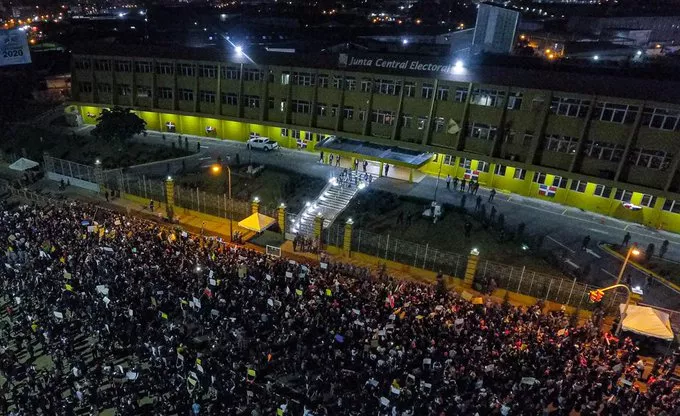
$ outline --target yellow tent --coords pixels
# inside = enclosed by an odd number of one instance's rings
[[[264,231],[273,225],[276,221],[275,219],[264,215],[259,213],[255,213],[250,216],[244,219],[238,223],[238,226],[258,233]]]

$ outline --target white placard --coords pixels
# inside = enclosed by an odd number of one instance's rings
[[[100,293],[105,296],[108,296],[109,292],[109,289],[104,285],[98,285],[96,286],[96,290],[99,294]]]
[[[327,263],[322,263],[324,262],[320,263],[320,268],[323,269],[327,269],[328,265]]]
[[[213,286],[216,286],[217,284],[216,280],[214,279],[209,279],[209,284]]]
[[[108,305],[110,303],[110,299],[108,297],[104,297],[103,300],[106,305]]]
[[[287,271],[285,274],[285,277],[288,278],[292,278],[293,276],[292,272]]]
[[[59,319],[63,319],[63,314],[60,312],[54,311],[53,313],[55,317]]]
[[[90,233],[92,233],[96,231],[96,227],[94,226],[88,226],[87,228],[87,232]]]
[[[109,252],[113,252],[114,250],[112,248],[108,247],[102,247],[103,250]]]
[[[265,277],[267,281],[271,281],[272,277],[270,276],[272,275],[266,274],[266,277]]]
[[[31,63],[30,49],[28,43],[28,37],[27,33],[19,29],[11,29],[9,30],[0,30],[0,67],[12,65],[18,65]]]
[[[201,303],[199,299],[195,297],[193,297],[193,303],[196,308],[200,309],[201,307]]]

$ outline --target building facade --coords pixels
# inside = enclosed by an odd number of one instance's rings
[[[406,180],[417,180],[422,174],[474,178],[487,187],[573,206],[654,227],[680,232],[680,87],[670,82],[521,69],[466,67],[464,63],[435,63],[400,57],[317,56],[311,59],[289,54],[284,59],[189,51],[141,51],[112,47],[104,51],[88,50],[74,51],[72,73],[72,110],[80,113],[85,123],[95,123],[100,110],[118,105],[131,108],[147,122],[147,129],[216,138],[245,141],[255,133],[276,140],[282,146],[317,151],[326,135],[344,137],[376,146],[392,146],[432,155],[417,165],[344,151],[346,161],[354,157],[392,164],[394,174]]]

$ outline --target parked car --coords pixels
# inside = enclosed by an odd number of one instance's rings
[[[276,142],[265,137],[256,137],[248,140],[247,143],[247,147],[250,149],[258,149],[266,151],[274,150],[279,148],[279,144]]]

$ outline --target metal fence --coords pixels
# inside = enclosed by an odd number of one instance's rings
[[[98,183],[95,167],[74,162],[63,159],[59,159],[46,155],[44,156],[45,170],[48,172],[53,172],[65,176],[93,183]]]

